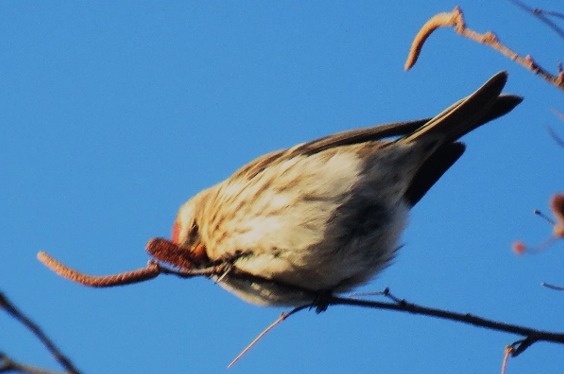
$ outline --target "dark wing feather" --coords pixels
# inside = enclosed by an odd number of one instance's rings
[[[499,95],[507,78],[506,73],[502,72],[497,74],[472,95],[455,103],[434,118],[405,122],[392,123],[378,126],[347,131],[331,135],[298,145],[286,150],[273,152],[258,158],[238,170],[233,177],[242,177],[251,179],[273,163],[289,159],[301,155],[311,155],[338,147],[380,141],[385,138],[400,137],[399,141],[409,142],[429,132],[439,132],[447,134],[447,139],[423,165],[414,180],[407,197],[414,205],[440,177],[464,152],[464,147],[455,142],[460,136],[484,124],[509,112],[522,101],[521,97],[510,95]]]
[[[408,122],[403,122],[393,123],[371,127],[351,130],[330,135],[308,142],[297,145],[291,148],[277,151],[264,155],[252,161],[237,171],[232,177],[241,177],[252,178],[262,171],[269,165],[274,162],[278,162],[301,155],[312,155],[330,149],[337,147],[379,141],[386,138],[404,136],[410,134],[414,131],[422,126],[430,120],[430,118]]]
[[[448,143],[438,148],[420,167],[412,180],[408,189],[403,196],[411,207],[415,205],[453,164],[461,157],[465,150],[465,144],[458,142],[453,143]]]
[[[400,122],[387,124],[366,128],[357,129],[338,133],[317,139],[294,147],[288,150],[289,156],[291,157],[304,154],[309,155],[321,152],[333,148],[343,146],[379,141],[386,138],[404,136],[410,134],[427,123],[431,118],[407,122]]]

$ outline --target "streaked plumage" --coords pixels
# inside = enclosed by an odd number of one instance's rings
[[[196,268],[225,263],[240,271],[257,276],[253,280],[241,279],[226,274],[218,283],[247,301],[263,305],[298,305],[313,301],[311,296],[320,293],[341,293],[367,282],[390,263],[399,245],[400,236],[407,223],[408,211],[464,152],[465,146],[457,141],[460,137],[489,121],[510,112],[521,100],[518,96],[500,95],[508,74],[501,72],[494,76],[472,95],[456,103],[435,117],[417,121],[391,124],[339,133],[260,157],[239,170],[226,180],[197,194],[180,208],[174,227],[172,240],[194,254]],[[302,294],[296,288],[311,291]]]

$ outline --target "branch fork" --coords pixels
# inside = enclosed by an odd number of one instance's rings
[[[519,335],[525,338],[511,344],[508,353],[513,357],[518,356],[534,343],[541,341],[564,344],[564,333],[554,333],[490,320],[467,313],[461,313],[418,305],[396,297],[387,289],[376,294],[385,296],[391,302],[386,302],[324,294],[314,294],[310,291],[294,287],[296,292],[307,293],[312,293],[312,303],[299,306],[287,313],[283,313],[278,319],[269,326],[233,360],[229,367],[237,361],[260,339],[269,331],[288,317],[304,309],[315,309],[318,313],[326,310],[331,305],[346,305],[398,311],[450,320],[498,331]],[[217,276],[220,282],[222,276],[229,272],[229,275],[247,279],[260,278],[240,271],[233,267],[223,264],[201,269],[193,268],[189,262],[184,262],[183,266],[172,264],[176,269],[164,266],[155,260],[150,260],[146,267],[132,271],[106,276],[94,276],[86,275],[64,265],[43,252],[39,252],[38,259],[55,272],[68,279],[87,286],[96,287],[110,287],[137,283],[152,279],[161,274],[171,274],[184,278],[190,278],[198,276],[212,277]],[[147,245],[147,251],[151,254],[157,253],[160,261],[171,262],[183,248],[165,239],[156,238],[149,241]]]

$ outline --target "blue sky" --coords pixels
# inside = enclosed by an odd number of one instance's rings
[[[233,357],[285,309],[257,307],[243,302],[211,282],[161,277],[143,284],[113,289],[88,289],[55,276],[34,259],[40,249],[76,268],[91,274],[109,274],[141,267],[148,261],[143,246],[152,236],[168,237],[178,207],[198,191],[220,181],[259,155],[342,130],[430,116],[471,92],[497,71],[507,70],[510,78],[505,91],[525,96],[525,102],[510,115],[464,137],[469,150],[414,209],[396,263],[361,290],[374,291],[389,286],[397,296],[419,303],[553,331],[560,329],[564,295],[540,287],[541,280],[563,285],[564,256],[560,242],[540,255],[516,257],[509,247],[516,238],[535,244],[547,237],[552,227],[530,214],[535,207],[546,210],[549,195],[564,188],[563,150],[547,134],[548,125],[564,136],[564,125],[549,110],[553,107],[564,111],[561,92],[495,52],[455,35],[451,30],[441,30],[430,38],[416,67],[404,73],[403,64],[413,36],[429,16],[461,4],[470,27],[478,31],[495,30],[501,39],[523,54],[530,53],[552,71],[561,57],[562,41],[546,27],[506,1],[420,2],[400,1],[360,2],[158,1],[0,1],[0,208],[0,252],[0,289],[27,314],[38,322],[80,369],[87,373],[222,372]],[[348,307],[332,307],[326,313],[301,312],[274,329],[230,371],[234,373],[311,373],[498,372],[504,347],[519,337],[423,317]],[[58,365],[30,334],[4,314],[0,314],[0,350],[21,361],[55,370]],[[561,346],[540,343],[509,363],[508,373],[560,373],[564,360]],[[531,6],[550,8],[555,3],[538,1]]]

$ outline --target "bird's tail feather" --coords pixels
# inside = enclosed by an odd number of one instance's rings
[[[501,92],[507,80],[507,73],[503,71],[495,75],[471,95],[455,103],[433,118],[411,134],[398,140],[398,142],[410,142],[423,137],[428,137],[440,139],[441,143],[449,143],[455,141],[469,132],[486,123],[509,112],[522,101],[522,98],[514,95],[501,95]]]

